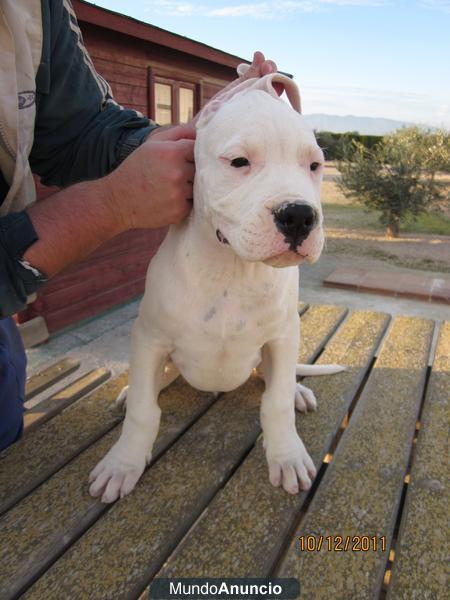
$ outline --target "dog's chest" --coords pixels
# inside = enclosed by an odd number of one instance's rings
[[[298,283],[298,269],[277,270],[258,263],[247,263],[217,252],[216,248],[203,243],[202,235],[193,235],[186,241],[188,230],[171,230],[151,265],[148,277],[148,287],[140,310],[150,322],[154,322],[160,337],[164,338],[171,347],[170,356],[184,377],[193,387],[208,391],[226,391],[234,389],[246,381],[254,367],[260,363],[262,347],[284,330],[290,314],[296,310]]]
[[[184,324],[193,332],[197,332],[198,338],[204,338],[205,342],[210,340],[212,344],[229,346],[236,344],[243,344],[253,346],[260,346],[273,336],[273,331],[277,329],[278,321],[284,319],[288,308],[285,296],[272,282],[245,282],[241,281],[227,284],[205,285],[194,291],[192,302],[189,313],[189,322]]]
[[[181,333],[174,342],[175,347],[171,357],[185,378],[195,387],[209,391],[226,391],[234,389],[243,383],[261,360],[261,348],[270,337],[271,332],[276,329],[275,316],[264,304],[254,302],[251,297],[235,293],[227,289],[222,289],[189,309],[189,319],[184,321]]]
[[[257,332],[263,324],[264,314],[257,315],[252,310],[253,306],[251,300],[230,293],[226,288],[221,294],[205,301],[196,315],[198,328],[207,337],[212,337],[215,341],[231,342],[239,337],[246,336],[250,330],[253,337],[258,338]]]

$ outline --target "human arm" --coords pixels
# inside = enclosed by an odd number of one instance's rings
[[[23,258],[31,264],[51,276],[70,264],[81,259],[102,243],[122,231],[135,227],[157,227],[180,221],[188,214],[191,206],[193,176],[194,172],[192,151],[195,134],[192,125],[179,128],[161,129],[154,131],[146,142],[115,171],[104,178],[67,188],[31,207],[20,219],[25,228],[33,225],[39,237],[25,252]],[[26,296],[35,289],[26,280],[31,275],[20,266],[14,253],[16,248],[23,249],[21,244],[15,244],[13,249],[2,245],[1,224],[0,220],[0,316],[6,316],[24,308],[26,303]],[[276,69],[271,61],[265,61],[263,56],[257,53],[253,65],[261,75],[267,69]],[[247,71],[247,77],[253,73]]]
[[[157,131],[112,173],[98,180],[80,183],[64,189],[32,206],[26,212],[10,214],[0,220],[0,319],[25,308],[28,297],[50,277],[69,265],[79,260],[116,235],[129,229],[159,227],[181,221],[191,210],[192,182],[194,176],[193,149],[195,132],[191,126],[179,126],[167,130]],[[43,274],[36,279],[34,275],[37,268]]]
[[[193,149],[195,131],[189,126],[179,126],[160,132],[156,132],[113,172],[99,180],[80,183],[63,190],[32,206],[27,212],[39,237],[38,241],[29,247],[22,258],[51,277],[68,265],[84,257],[104,242],[127,230],[135,228],[156,228],[179,222],[189,213],[191,206],[194,165]]]

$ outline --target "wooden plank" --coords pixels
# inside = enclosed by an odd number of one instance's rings
[[[216,94],[224,87],[222,86],[210,83],[206,81],[207,82],[204,82],[202,87],[203,89],[204,100],[205,102],[210,99]]]
[[[136,40],[131,40],[130,44],[118,44],[116,39],[112,33],[104,30],[102,31],[97,27],[93,27],[87,24],[82,26],[84,39],[89,52],[94,63],[100,58],[106,60],[125,66],[132,65],[139,68],[146,68],[149,64],[149,54],[154,48],[158,48],[158,54],[162,53],[163,49],[150,44],[146,47]],[[154,62],[153,55],[150,62]]]
[[[89,528],[84,534],[29,590],[27,598],[51,599],[69,595],[76,589],[78,597],[111,598],[123,598],[136,586],[141,587],[147,570],[160,564],[176,542],[189,527],[252,444],[259,431],[258,423],[259,399],[262,389],[262,381],[253,379],[238,391],[222,396],[143,476],[133,493],[113,505],[103,518]],[[9,557],[12,571],[8,578],[9,585],[14,586],[22,576],[17,574],[18,555],[15,550],[11,554],[9,548],[2,556]],[[8,529],[8,538],[14,537],[19,529],[16,523]],[[47,552],[53,552],[54,546],[44,542]],[[27,577],[27,567],[22,565],[23,577]],[[27,547],[35,549],[34,542]],[[30,523],[36,516],[34,510]]]
[[[54,310],[47,308],[47,299],[50,304],[56,299],[52,296],[58,291],[59,295],[70,294],[67,288],[84,282],[88,293],[93,280],[97,281],[98,277],[92,277],[103,269],[115,272],[116,263],[120,263],[124,260],[129,262],[134,250],[142,258],[147,257],[147,264],[157,250],[165,234],[165,228],[148,232],[129,232],[104,245],[80,264],[72,267],[52,280],[48,285],[39,292],[37,302],[27,307],[26,314],[28,318],[38,315],[42,315],[46,318],[49,330],[53,332],[81,319],[89,317],[117,304],[125,301],[143,292],[144,288],[146,265],[141,263],[143,269],[141,277],[128,278],[123,275],[122,282],[112,288],[104,289],[102,294],[94,293],[93,297],[88,297],[84,294],[83,299],[76,303],[63,303],[65,307],[60,310]],[[76,288],[77,299],[80,298],[80,287]],[[117,259],[115,256],[117,243]],[[123,255],[128,253],[128,259]],[[93,282],[94,289],[97,284]]]
[[[411,480],[408,489],[394,559],[392,578],[388,588],[388,600],[405,599],[433,600],[448,597],[448,551],[449,464],[448,455],[449,392],[450,388],[450,322],[446,322],[441,327],[426,398],[421,417],[421,421],[416,450],[410,476]]]
[[[139,84],[147,88],[147,72],[145,67],[139,66],[121,64],[114,61],[98,57],[93,59],[97,72],[103,76],[108,82],[115,81],[125,84],[129,83],[133,85]]]
[[[93,26],[88,23],[83,23],[81,27],[87,48],[95,64],[99,58],[122,65],[129,65],[146,69],[149,65],[156,70],[158,75],[187,81],[193,83],[197,81],[207,80],[211,83],[223,87],[232,80],[236,78],[236,69],[226,67],[215,62],[209,62],[190,55],[184,54],[163,46],[150,42],[143,44],[137,39],[129,37],[125,39],[121,37],[122,43],[118,43],[118,38],[115,33],[104,28]]]
[[[145,230],[134,230],[123,233],[102,245],[94,252],[87,257],[81,262],[74,265],[59,275],[56,281],[51,280],[48,285],[52,285],[52,290],[60,289],[67,285],[73,285],[77,283],[77,279],[69,279],[76,274],[84,277],[84,269],[94,266],[102,266],[108,264],[112,264],[116,258],[121,263],[122,258],[126,260],[127,253],[132,249],[136,253],[147,249],[149,257],[160,244],[166,235],[166,228],[159,229]],[[63,280],[65,285],[55,285]]]
[[[24,432],[28,434],[33,431],[40,425],[52,418],[74,402],[87,394],[110,378],[111,374],[109,370],[102,368],[98,368],[89,372],[53,395],[39,403],[24,413]]]
[[[61,329],[76,321],[80,321],[98,314],[113,305],[119,304],[138,296],[144,292],[145,286],[145,275],[140,278],[132,281],[126,282],[112,289],[107,290],[103,293],[89,298],[89,302],[83,301],[65,307],[61,309],[50,312],[46,314],[46,318],[49,330],[52,333]]]
[[[0,515],[42,483],[55,472],[121,421],[123,417],[123,412],[113,408],[112,401],[127,382],[127,373],[106,383],[83,400],[75,402],[64,411],[2,452],[0,456]]]
[[[263,384],[259,379],[252,378],[244,386],[223,396],[145,473],[133,493],[117,503],[70,548],[39,580],[29,591],[29,597],[57,598],[76,589],[78,594],[98,598],[122,598],[126,592],[144,587],[149,575],[159,569],[165,558],[252,446],[260,433],[259,418],[259,407]],[[336,307],[312,307],[305,315],[304,337],[316,339],[312,354],[316,355],[346,312]],[[47,531],[46,542],[28,541],[33,552],[46,552],[49,565],[55,559],[55,544]],[[56,536],[67,544],[72,535],[72,541],[80,536],[80,527],[69,532],[66,527]],[[26,578],[30,562],[29,558],[22,566],[20,574],[16,571],[13,580]],[[39,531],[44,527],[42,516],[33,513],[30,520]],[[61,510],[55,500],[52,505],[53,521],[62,526],[58,518]],[[11,534],[25,528],[24,523],[19,528],[16,522],[9,530]],[[23,556],[23,550],[13,552],[17,564],[17,555]],[[78,515],[78,523],[84,524],[85,516]],[[302,351],[301,357],[304,362],[310,357]],[[119,546],[124,550],[120,553],[114,550]],[[80,476],[78,472],[74,476],[79,483]]]
[[[145,277],[150,260],[148,249],[143,253],[134,254],[132,251],[126,260],[128,264],[114,265],[113,269],[111,263],[104,268],[100,265],[92,268],[90,275],[85,278],[81,278],[77,284],[46,295],[45,306],[47,312],[56,311],[63,306],[73,305],[79,302],[86,302],[86,298],[91,298],[100,295],[109,289],[119,287],[128,281],[131,281]]]
[[[309,307],[309,304],[302,302],[298,302],[297,309],[300,316],[302,316],[306,311]]]
[[[276,574],[282,577],[295,577],[300,578],[304,597],[374,599],[379,597],[414,434],[415,426],[423,391],[434,322],[417,318],[397,317],[394,322],[332,460],[283,560]],[[376,539],[376,547],[365,551],[351,551],[359,546],[354,536],[367,536],[368,540]],[[297,539],[311,535],[316,544],[317,551],[301,551]],[[336,536],[342,536],[342,545],[335,545],[339,540]],[[331,535],[329,551],[326,537]],[[385,537],[384,548],[380,538]]]
[[[0,559],[3,563],[0,572],[0,595],[3,600],[14,598],[25,590],[40,573],[46,569],[78,536],[110,508],[88,494],[88,474],[118,437],[120,430],[119,425],[81,454],[3,516],[0,520]],[[155,445],[153,460],[155,461],[170,444],[215,401],[214,396],[193,390],[180,378],[161,394],[160,404],[163,411],[161,430]],[[73,588],[68,596],[74,596]],[[88,594],[89,599],[96,596]],[[125,520],[122,525],[127,528]]]
[[[30,377],[26,383],[26,400],[29,400],[50,387],[62,379],[66,377],[78,369],[81,363],[78,360],[68,358],[57,362],[37,374]]]
[[[300,312],[301,318],[301,322],[300,349],[298,358],[299,362],[314,362],[319,354],[327,343],[347,314],[348,310],[344,308],[331,305],[310,305],[307,311],[305,305],[301,305],[301,311],[304,307],[306,312]]]
[[[50,289],[52,293],[63,290],[79,283],[79,282],[92,277],[94,273],[110,267],[113,264],[119,268],[126,266],[130,264],[129,255],[130,251],[143,258],[147,256],[149,261],[155,250],[163,239],[163,233],[157,236],[139,238],[129,237],[125,239],[118,239],[116,244],[112,247],[108,244],[106,244],[88,258],[77,264],[72,266],[61,274],[55,280],[51,280],[45,289]]]
[[[113,89],[114,96],[120,104],[131,104],[146,105],[147,101],[147,87],[140,85],[131,85],[126,83],[124,84],[115,82],[111,86]]]
[[[18,328],[25,348],[27,349],[42,343],[48,340],[49,334],[45,320],[41,315],[18,325]]]
[[[271,572],[275,563],[307,497],[307,492],[294,496],[270,485],[265,457],[261,439],[225,487],[208,507],[207,511],[165,565],[157,577],[191,577],[195,576],[216,577],[267,577]],[[389,321],[388,317],[379,313],[355,312],[339,329],[320,357],[318,364],[338,363],[347,365],[346,371],[334,376],[315,378],[306,378],[306,384],[313,389],[318,399],[318,412],[297,416],[297,428],[315,464],[319,467],[370,365],[375,351]]]

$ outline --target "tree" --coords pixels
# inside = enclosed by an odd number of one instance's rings
[[[448,204],[448,189],[435,177],[439,171],[450,172],[450,134],[443,130],[431,132],[415,127],[403,129],[385,136],[381,142],[368,151],[361,143],[353,141],[353,147],[344,160],[339,162],[338,167],[341,173],[340,186],[346,196],[354,198],[363,203],[368,210],[377,210],[381,212],[380,219],[381,223],[386,226],[386,234],[390,237],[398,237],[401,223],[409,216],[417,217],[420,213],[437,210]]]

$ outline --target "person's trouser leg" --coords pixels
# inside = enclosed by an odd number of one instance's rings
[[[13,318],[0,319],[0,450],[4,449],[19,438],[23,429],[23,407],[25,390],[26,370],[26,356],[21,337]]]

